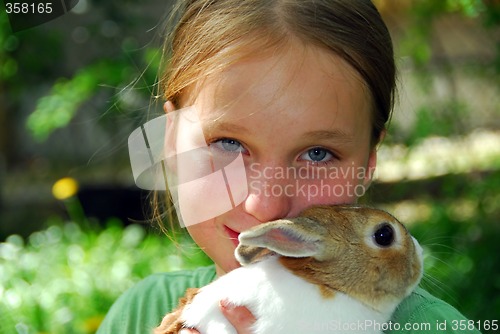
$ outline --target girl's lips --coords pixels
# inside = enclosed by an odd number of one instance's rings
[[[239,244],[238,237],[240,233],[233,230],[226,226],[224,226],[227,234],[228,234],[230,239],[232,240],[236,247]]]

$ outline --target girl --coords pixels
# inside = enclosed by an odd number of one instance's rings
[[[188,287],[200,287],[239,266],[233,255],[239,233],[257,224],[279,218],[296,216],[306,207],[317,204],[355,203],[369,185],[376,165],[377,145],[383,137],[392,110],[395,85],[395,70],[392,43],[386,27],[374,5],[367,0],[183,0],[177,7],[180,18],[164,50],[169,63],[161,81],[167,116],[182,110],[195,110],[207,147],[216,156],[242,157],[246,178],[244,195],[240,202],[232,198],[230,210],[224,210],[201,219],[191,217],[187,227],[192,238],[214,262],[214,266],[187,272],[155,274],[141,282],[124,294],[110,310],[98,333],[146,333],[159,324],[164,315],[172,310]],[[428,325],[435,331],[437,324],[446,323],[449,332],[453,321],[465,320],[459,311],[419,289],[414,293],[404,301],[393,316],[393,328],[408,333]],[[179,201],[198,203],[184,208],[211,206],[219,199],[206,188],[192,188],[187,197],[178,189],[174,191]],[[254,317],[244,308],[228,308],[221,300],[221,308],[239,333],[246,333]],[[178,217],[185,222],[186,216],[196,210],[186,210]],[[181,133],[178,142],[184,143],[190,135]],[[225,180],[228,191],[232,184],[227,174]]]

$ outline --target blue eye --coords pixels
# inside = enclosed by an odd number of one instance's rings
[[[308,151],[301,155],[301,159],[317,163],[320,162],[327,162],[333,159],[334,157],[332,153],[328,150],[320,147],[315,147],[308,150]]]
[[[215,141],[210,144],[211,146],[213,145],[218,149],[229,152],[246,152],[246,151],[242,144],[238,141],[233,139],[228,138],[224,138]]]

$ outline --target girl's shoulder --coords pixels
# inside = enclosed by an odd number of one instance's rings
[[[145,333],[149,332],[160,323],[164,315],[174,309],[178,303],[178,299],[184,295],[186,289],[190,287],[201,287],[208,284],[215,279],[215,266],[202,267],[192,270],[188,270],[154,274],[147,277],[133,286],[120,296],[112,306],[109,311],[98,330],[97,334],[114,333]]]
[[[415,333],[428,332],[451,333],[480,333],[477,330],[471,329],[465,331],[461,330],[461,325],[470,323],[466,317],[453,307],[444,301],[435,297],[425,290],[419,287],[399,305],[386,328],[385,333]]]

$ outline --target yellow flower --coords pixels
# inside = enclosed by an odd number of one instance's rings
[[[87,333],[95,333],[99,327],[102,322],[104,318],[104,316],[100,315],[96,315],[98,316],[91,317],[85,320],[84,324],[83,325],[84,328]]]
[[[55,198],[59,200],[64,200],[69,198],[73,196],[77,193],[78,189],[78,184],[76,180],[72,178],[68,177],[65,177],[55,182],[52,188],[52,193]]]

